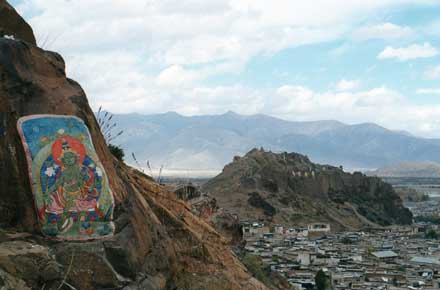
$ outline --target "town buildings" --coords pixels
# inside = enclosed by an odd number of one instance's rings
[[[337,290],[355,289],[362,290],[384,289],[391,290],[413,289],[424,290],[440,289],[440,247],[437,241],[424,239],[423,234],[426,225],[422,225],[423,229],[419,232],[418,225],[403,227],[395,227],[371,230],[367,232],[357,232],[331,233],[330,226],[324,223],[320,224],[311,224],[306,227],[290,228],[285,228],[281,225],[269,227],[262,222],[243,222],[243,235],[246,242],[245,251],[250,254],[260,256],[270,270],[277,272],[286,278],[295,288],[310,290],[315,289],[315,275],[321,269],[325,270],[331,277],[333,288]]]

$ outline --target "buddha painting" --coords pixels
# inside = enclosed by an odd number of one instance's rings
[[[36,202],[37,212],[43,234],[51,237],[71,239],[92,239],[111,235],[113,228],[111,221],[113,208],[113,198],[108,186],[108,181],[91,143],[90,136],[83,123],[76,118],[70,117],[46,117],[40,118],[32,118],[19,121],[19,126],[24,143],[28,148],[27,153],[31,166],[34,197]]]

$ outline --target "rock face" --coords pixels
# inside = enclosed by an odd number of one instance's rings
[[[3,37],[5,35],[12,36],[16,39],[20,39],[36,46],[36,40],[34,36],[33,32],[31,28],[17,13],[14,8],[10,5],[4,0],[0,0],[0,37]]]
[[[17,39],[0,38],[0,286],[9,289],[152,289],[156,290],[175,289],[267,289],[264,285],[252,277],[229,249],[225,240],[207,224],[192,214],[187,204],[140,172],[128,167],[114,158],[109,151],[80,84],[66,77],[63,59],[56,53],[45,51],[35,46],[32,37],[24,32],[22,20],[12,9],[13,16],[0,17],[0,27],[7,27]],[[111,239],[84,242],[62,242],[46,240],[41,236],[35,215],[24,152],[16,127],[18,118],[34,114],[73,115],[83,120],[90,131],[96,151],[106,171],[116,204],[114,215],[115,233]],[[0,0],[2,9],[11,8],[8,4]]]
[[[294,153],[284,153],[278,154],[255,149],[243,157],[236,157],[232,163],[226,166],[221,174],[205,184],[202,190],[215,197],[219,206],[234,214],[238,214],[241,219],[258,219],[262,218],[276,223],[291,224],[305,224],[311,222],[330,222],[335,229],[356,229],[368,226],[375,226],[395,224],[408,224],[412,222],[412,216],[409,210],[403,207],[401,200],[390,185],[383,182],[378,178],[368,177],[360,173],[349,174],[336,167],[314,164],[305,156]]]

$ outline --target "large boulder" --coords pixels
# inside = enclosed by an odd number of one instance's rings
[[[147,176],[125,165],[111,155],[84,92],[79,84],[66,77],[64,61],[59,54],[46,51],[35,46],[30,32],[24,33],[25,24],[10,27],[10,23],[18,23],[23,20],[16,13],[8,19],[0,17],[0,27],[11,29],[8,34],[16,35],[15,39],[0,38],[0,278],[5,286],[15,289],[145,289],[204,289],[208,290],[235,289],[267,289],[251,276],[230,250],[225,239],[206,223],[192,214],[188,205]],[[82,119],[90,131],[97,154],[107,174],[116,203],[114,215],[115,235],[108,239],[84,242],[62,242],[43,239],[36,218],[24,151],[16,127],[18,118],[35,114],[72,115]],[[0,0],[1,6],[11,9],[8,4]],[[24,263],[30,267],[19,269]],[[2,246],[7,249],[2,256]],[[32,266],[34,273],[28,271]]]
[[[4,0],[0,0],[0,37],[5,35],[14,37],[35,45],[36,41],[32,30],[29,24],[25,22],[21,16],[17,13],[15,9]]]

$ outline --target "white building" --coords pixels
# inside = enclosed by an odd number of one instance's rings
[[[326,223],[313,223],[308,225],[308,232],[311,233],[327,233],[331,231],[331,227],[330,224]]]

